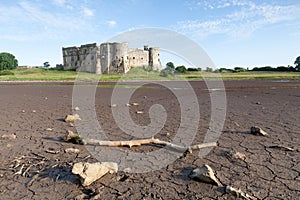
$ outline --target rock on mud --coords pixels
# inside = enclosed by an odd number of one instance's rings
[[[81,182],[83,186],[88,186],[103,176],[108,173],[115,173],[118,171],[118,167],[117,163],[111,162],[101,162],[103,163],[98,162],[96,163],[80,162],[73,165],[72,172],[74,174],[78,174],[81,178]]]
[[[190,177],[195,180],[198,181],[211,184],[218,186],[222,186],[222,185],[218,179],[216,177],[213,170],[209,165],[206,164],[202,166],[195,169],[191,172]]]
[[[68,123],[72,123],[77,120],[81,120],[81,119],[78,114],[70,115],[72,114],[68,115],[67,115],[64,120],[64,121]]]

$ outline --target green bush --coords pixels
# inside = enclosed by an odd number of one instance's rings
[[[14,75],[14,72],[7,70],[2,70],[4,71],[0,71],[0,76],[9,75]]]

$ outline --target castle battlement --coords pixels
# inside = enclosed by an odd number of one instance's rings
[[[103,43],[99,45],[96,43],[82,45],[79,47],[62,47],[63,57],[63,65],[65,70],[76,69],[76,71],[81,71],[102,74],[127,73],[131,67],[146,67],[151,66],[154,70],[158,70],[161,68],[160,55],[160,49],[157,47],[150,47],[146,46],[142,49],[134,49],[128,48],[128,43],[126,42],[120,43],[115,42],[111,43]]]

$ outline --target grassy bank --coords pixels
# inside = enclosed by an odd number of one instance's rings
[[[124,80],[195,80],[212,79],[216,79],[220,77],[224,80],[300,80],[300,72],[245,72],[233,73],[229,72],[225,73],[218,73],[196,72],[189,72],[184,74],[180,74],[170,75],[166,77],[160,76],[159,72],[147,72],[140,68],[133,69],[125,75],[121,74],[109,74],[97,75],[89,73],[70,71],[55,70],[45,69],[40,69],[35,68],[31,69],[17,69],[0,73],[0,81],[74,81],[79,79],[86,80],[116,81],[121,79]]]

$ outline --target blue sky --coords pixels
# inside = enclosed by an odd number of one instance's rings
[[[300,1],[292,0],[177,0],[170,1],[166,0],[105,0],[0,0],[0,52],[10,52],[16,56],[20,65],[41,65],[48,60],[52,66],[62,62],[62,55],[61,48],[68,46],[77,46],[88,43],[101,43],[118,34],[130,30],[152,27],[168,29],[182,34],[198,43],[207,53],[218,67],[250,67],[271,65],[275,67],[281,65],[292,65],[296,57],[300,55]]]

